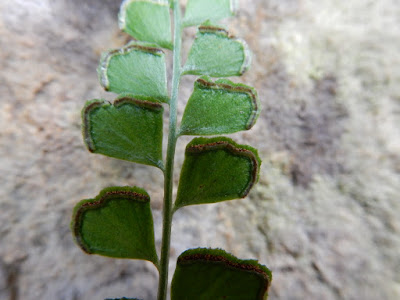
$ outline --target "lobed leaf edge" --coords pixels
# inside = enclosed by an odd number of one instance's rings
[[[210,34],[219,35],[231,40],[241,45],[243,53],[243,63],[239,69],[239,73],[231,76],[241,76],[250,68],[252,60],[252,53],[246,41],[240,38],[237,38],[229,33],[229,31],[224,27],[220,25],[215,25],[208,21],[206,21],[198,27],[198,29],[195,40],[205,34]],[[182,75],[205,75],[197,71],[189,68],[188,68],[186,62],[182,70]],[[211,76],[212,77],[231,77],[229,76]],[[189,59],[191,51],[190,50],[188,57]]]
[[[258,95],[257,91],[253,87],[240,83],[235,83],[229,80],[225,79],[219,79],[215,81],[212,81],[210,76],[202,76],[194,82],[194,91],[196,88],[201,89],[206,89],[225,90],[229,92],[241,93],[246,94],[249,96],[252,108],[252,111],[250,115],[246,125],[245,130],[250,130],[255,124],[260,114],[261,106]],[[179,135],[199,135],[197,134],[192,134],[185,130],[184,126],[179,130]],[[182,126],[185,121],[185,112],[182,119]],[[233,132],[225,132],[228,133],[235,133]]]
[[[109,187],[102,190],[100,192],[95,198],[87,199],[82,200],[76,204],[73,210],[72,220],[70,226],[74,236],[74,239],[81,249],[88,254],[95,254],[95,252],[91,251],[89,246],[85,244],[81,236],[80,230],[82,226],[83,215],[86,211],[91,210],[98,209],[103,207],[110,201],[118,197],[118,198],[122,196],[126,199],[142,203],[146,203],[150,202],[150,197],[148,193],[143,189],[138,187],[132,187],[126,186],[124,187]]]
[[[111,49],[102,53],[99,64],[97,68],[97,72],[99,81],[101,86],[103,87],[105,91],[110,91],[110,84],[107,72],[109,64],[111,59],[117,56],[124,55],[128,54],[133,51],[139,51],[161,57],[165,59],[165,54],[163,50],[156,44],[147,42],[137,41],[132,41],[122,47],[115,49]],[[166,92],[166,96],[159,97],[159,101],[167,103],[170,102]]]
[[[154,101],[154,98],[145,96],[136,96],[132,94],[126,93],[122,93],[115,99],[113,103],[103,99],[96,99],[88,100],[83,108],[81,112],[82,124],[82,131],[83,139],[87,149],[92,153],[96,153],[96,147],[94,142],[91,136],[90,113],[94,110],[101,107],[105,107],[112,106],[116,108],[116,109],[122,105],[128,103],[130,103],[143,108],[151,110],[155,112],[163,112],[164,108],[160,103]],[[162,160],[148,165],[154,166],[160,168],[162,171],[164,167]],[[145,164],[147,163],[140,162],[140,164]]]
[[[192,264],[199,262],[204,262],[214,264],[222,264],[229,268],[249,272],[261,277],[263,280],[264,285],[262,289],[259,294],[260,300],[264,299],[265,295],[268,295],[268,290],[270,286],[272,279],[272,273],[265,265],[259,264],[257,260],[249,259],[244,260],[238,258],[222,249],[216,248],[195,248],[193,249],[189,249],[180,254],[177,260],[177,266],[187,265]],[[174,279],[172,283],[174,285]]]

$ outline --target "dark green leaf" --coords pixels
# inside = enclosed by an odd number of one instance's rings
[[[234,15],[237,9],[237,0],[189,0],[187,4],[185,13],[184,22],[185,26],[199,25],[208,20],[213,21],[217,21]]]
[[[117,93],[133,93],[131,94],[151,97],[163,102],[168,102],[165,56],[162,50],[158,48],[153,44],[138,42],[132,42],[122,48],[103,53],[98,70],[100,81],[105,90]]]
[[[187,145],[185,154],[185,158],[181,173],[176,203],[175,204],[175,210],[183,206],[196,204],[211,203],[245,197],[249,192],[251,188],[258,179],[258,175],[261,162],[255,149],[248,146],[236,144],[233,140],[223,137],[209,139],[203,138],[196,138]]]
[[[126,32],[137,40],[151,42],[155,43],[164,48],[172,49],[171,28],[169,5],[168,0],[125,0],[121,5],[119,16],[119,25],[120,29]]]
[[[163,108],[160,104],[148,101],[136,99],[126,96],[121,96],[115,100],[114,105],[104,100],[96,100],[88,101],[82,112],[83,130],[84,140],[89,151],[116,158],[163,168],[162,157],[162,137],[163,115]]]
[[[195,40],[189,53],[188,58],[183,70],[184,74],[201,75],[208,75],[214,77],[240,76],[247,70],[250,64],[251,58],[250,52],[246,44],[243,40],[230,37],[228,33],[224,28],[205,23],[200,27]]]
[[[96,198],[92,199],[83,200],[75,206],[71,227],[77,242],[84,251],[90,254],[97,254],[117,258],[122,258],[141,259],[150,261],[158,266],[158,260],[155,248],[153,222],[150,206],[150,197],[144,190],[136,187],[112,187],[102,190]]]
[[[208,249],[201,248],[187,250],[179,256],[171,288],[171,300],[203,300],[207,299],[218,300],[265,300],[268,296],[268,291],[272,278],[271,271],[266,267],[260,264],[255,260],[241,260],[219,249]]]
[[[197,80],[194,85],[194,90],[185,109],[182,121],[180,134],[185,135],[209,135],[233,133],[238,131],[250,129],[255,123],[259,113],[260,106],[256,91],[251,87],[241,84],[236,84],[228,80],[219,80],[214,83],[206,77],[202,77]]]

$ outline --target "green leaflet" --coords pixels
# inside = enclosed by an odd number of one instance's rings
[[[166,72],[165,57],[163,51],[153,44],[138,42],[131,42],[122,48],[103,53],[98,70],[100,82],[105,90],[117,93],[131,93],[135,95],[151,97],[158,101],[168,102],[168,98]]]
[[[257,92],[251,87],[241,84],[236,84],[228,80],[219,80],[214,83],[207,76],[197,79],[194,85],[194,90],[185,109],[182,121],[180,132],[183,135],[210,135],[234,133],[238,131],[251,129],[255,123],[259,113],[260,107]]]
[[[213,21],[217,21],[234,15],[237,9],[237,0],[189,0],[186,7],[185,16],[183,21],[185,26],[199,25],[208,20]]]
[[[174,210],[187,205],[212,203],[246,197],[254,183],[258,180],[258,176],[261,162],[255,149],[251,147],[237,144],[231,139],[224,137],[216,138],[195,138],[186,146],[185,158],[181,172],[179,185]]]
[[[151,261],[157,266],[158,260],[155,248],[153,222],[150,206],[150,198],[145,190],[135,187],[112,187],[102,190],[98,196],[93,199],[82,200],[75,207],[71,227],[76,240],[80,247],[89,254],[97,254],[117,258],[122,258],[141,259]]]
[[[228,32],[224,28],[213,25],[207,22],[200,26],[194,42],[191,49],[183,70],[183,74],[202,75],[208,75],[214,77],[219,77],[240,76],[249,68],[251,60],[251,55],[247,45],[243,40],[230,37]]]
[[[171,34],[171,26],[169,4],[167,0],[125,0],[121,5],[119,14],[118,16],[120,29],[124,31],[136,39],[142,41],[153,42],[164,48],[171,49],[173,48]]]
[[[240,260],[224,251],[219,249],[211,249],[199,248],[187,250],[178,257],[177,265],[172,282],[171,291],[171,300],[203,300],[207,299],[218,300],[265,300],[268,296],[268,291],[272,278],[272,274],[268,268],[260,264],[255,260]]]
[[[163,108],[160,104],[148,101],[136,99],[128,96],[121,96],[115,100],[113,105],[104,100],[96,100],[88,101],[82,111],[83,131],[84,140],[89,151],[116,158],[163,168],[162,155],[162,144]]]

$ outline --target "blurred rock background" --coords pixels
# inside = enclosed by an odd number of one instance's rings
[[[260,181],[247,199],[218,204],[185,208],[176,214],[173,227],[171,273],[177,256],[187,248],[199,246],[221,247],[242,258],[255,258],[272,269],[274,277],[269,299],[370,299],[391,300],[400,299],[400,4],[397,0],[371,1],[367,0],[240,0],[239,16],[226,23],[234,34],[247,40],[254,54],[252,69],[244,76],[235,80],[256,86],[264,109],[254,130],[232,135],[234,139],[257,147],[263,160]],[[80,131],[80,111],[86,99],[103,97],[111,100],[113,96],[102,91],[97,80],[96,69],[101,51],[124,45],[130,39],[117,28],[118,0],[0,0],[0,300],[33,299],[84,300],[126,296],[155,300],[158,273],[148,262],[119,260],[85,255],[73,242],[69,227],[72,208],[79,199],[94,197],[104,187],[114,185],[135,185],[145,188],[151,194],[157,244],[161,241],[162,173],[151,168],[91,154],[84,148]],[[181,86],[181,110],[191,92],[194,77],[186,77]],[[178,145],[177,168],[182,164],[184,146],[191,138],[182,138]],[[189,49],[195,30],[185,30],[185,52]]]

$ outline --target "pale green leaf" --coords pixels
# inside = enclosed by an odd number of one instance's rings
[[[231,37],[227,31],[224,28],[205,23],[199,29],[185,65],[183,71],[184,74],[200,75],[208,75],[214,77],[219,77],[240,76],[249,68],[251,60],[251,54],[246,43],[243,40]]]
[[[211,135],[233,133],[238,131],[250,129],[255,123],[259,113],[260,107],[257,92],[251,87],[241,84],[236,84],[228,80],[218,80],[214,83],[207,77],[202,77],[197,80],[194,85],[194,90],[185,109],[182,121],[180,132],[183,135]]]
[[[174,210],[187,205],[213,203],[245,197],[258,179],[259,170],[261,162],[258,156],[256,149],[248,146],[236,144],[233,140],[223,137],[216,138],[195,138],[186,146],[185,157],[181,173],[176,202]]]
[[[102,190],[98,196],[93,199],[89,199],[83,200],[76,205],[74,211],[71,226],[75,239],[80,247],[89,254],[97,254],[117,258],[122,258],[141,259],[151,261],[157,266],[158,260],[155,248],[153,222],[150,206],[150,198],[145,190],[135,187],[112,187]]]
[[[121,96],[115,100],[114,105],[104,100],[96,100],[88,101],[82,112],[83,130],[84,140],[88,149],[92,152],[101,154],[112,157],[139,163],[163,168],[162,157],[162,146],[163,108],[160,104],[144,100],[137,99],[126,96]]]
[[[171,300],[204,300],[208,299],[217,300],[265,300],[268,296],[268,291],[272,278],[272,273],[268,268],[260,264],[255,260],[241,260],[222,250],[218,249],[213,249],[199,248],[187,250],[178,257],[177,265],[172,282],[171,291]]]
[[[100,81],[105,90],[117,93],[131,93],[135,95],[146,96],[151,97],[163,102],[168,102],[168,98],[166,72],[165,56],[162,50],[158,48],[153,44],[138,42],[131,42],[123,48],[112,50],[103,54],[98,70]]]
[[[236,12],[238,4],[236,0],[188,0],[185,13],[184,22],[185,26],[199,25],[208,20],[213,21],[217,21],[229,17],[233,16]]]
[[[164,48],[172,49],[171,26],[169,6],[169,2],[166,0],[125,0],[121,5],[119,15],[119,28],[124,31],[136,39],[142,41],[155,43]]]

